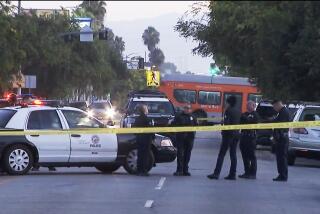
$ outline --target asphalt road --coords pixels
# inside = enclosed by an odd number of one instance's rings
[[[172,214],[181,213],[185,214],[202,213],[224,213],[268,214],[287,213],[294,214],[306,213],[311,214],[320,212],[320,162],[303,159],[298,159],[296,166],[289,168],[289,181],[285,183],[276,183],[271,180],[276,176],[276,165],[274,156],[268,150],[260,148],[257,152],[258,160],[258,180],[245,180],[227,181],[222,179],[215,181],[206,179],[206,175],[212,172],[217,156],[220,139],[219,134],[205,133],[198,133],[190,164],[192,177],[175,177],[171,174],[175,171],[176,163],[160,164],[150,172],[151,177],[139,177],[126,174],[124,170],[120,169],[112,175],[105,175],[101,174],[93,168],[57,168],[57,172],[49,172],[47,168],[40,168],[40,172],[32,172],[25,176],[12,176],[0,175],[0,214],[22,213],[27,214],[52,214],[60,213],[77,214],[88,213],[92,214],[99,213],[135,213]],[[228,154],[220,177],[227,175],[230,162]],[[238,152],[238,174],[243,172],[242,162],[240,152]]]

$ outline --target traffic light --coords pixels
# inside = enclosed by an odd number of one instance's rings
[[[140,57],[138,63],[138,69],[144,69],[144,58]]]
[[[220,71],[219,67],[214,63],[210,63],[210,66],[209,71],[211,75],[217,75]]]
[[[100,31],[99,34],[99,40],[107,40],[108,38],[108,30],[102,30],[104,31]]]

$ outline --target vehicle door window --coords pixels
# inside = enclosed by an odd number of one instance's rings
[[[198,102],[199,104],[208,105],[220,105],[221,101],[221,93],[219,92],[200,91],[199,92]]]
[[[104,127],[104,125],[102,123],[95,119],[90,117],[90,116],[85,113],[77,111],[67,110],[62,110],[62,112],[64,115],[68,123],[70,129],[85,128],[95,128]]]
[[[5,128],[10,119],[11,119],[16,112],[15,110],[3,109],[1,109],[0,112],[0,128]]]
[[[319,121],[320,119],[320,108],[311,108],[309,109],[305,109],[302,113],[300,117],[299,121]]]
[[[57,130],[62,129],[62,127],[60,119],[56,111],[57,110],[43,110],[39,111],[35,111],[31,112],[28,120],[27,129],[32,130],[42,129],[47,130]]]
[[[196,91],[190,90],[177,89],[175,90],[174,91],[174,97],[178,102],[183,103],[195,103],[196,101]]]
[[[271,103],[259,103],[256,109],[257,113],[259,114],[260,118],[262,121],[262,122],[270,120],[267,118],[272,118],[277,116],[278,112],[275,111]]]

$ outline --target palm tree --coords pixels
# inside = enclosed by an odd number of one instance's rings
[[[160,34],[154,27],[150,26],[144,31],[144,32],[142,36],[143,41],[145,45],[147,45],[149,51],[151,52],[155,49],[157,44],[158,44],[160,40],[159,38]]]
[[[164,54],[161,49],[157,48],[154,49],[154,50],[149,53],[149,61],[153,64],[151,65],[159,66],[164,63],[165,58]]]
[[[83,1],[80,5],[80,7],[84,8],[86,10],[92,13],[96,19],[98,27],[101,28],[103,27],[104,18],[106,14],[106,2],[104,1],[92,1],[88,0],[90,1]]]

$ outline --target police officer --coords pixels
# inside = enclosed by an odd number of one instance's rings
[[[274,178],[273,181],[287,181],[288,177],[288,164],[287,162],[289,138],[288,137],[288,128],[284,128],[282,129],[274,129],[274,134],[273,132],[275,143],[275,149],[277,164],[278,173],[279,173],[278,177]],[[272,102],[274,110],[278,112],[278,113],[277,117],[272,121],[274,122],[289,122],[290,118],[288,109],[284,106],[281,100],[275,100]]]
[[[177,148],[177,169],[175,173],[174,172],[174,176],[191,176],[190,172],[189,171],[189,164],[195,136],[195,132],[180,132],[175,134],[175,144]],[[189,112],[191,108],[190,106],[185,106],[182,112],[177,114],[176,115],[174,121],[172,122],[172,126],[196,126],[197,124],[196,120],[189,114]]]
[[[244,166],[244,170],[245,170],[244,174],[240,175],[239,174],[239,178],[254,179],[256,179],[257,164],[257,160],[255,155],[256,145],[256,130],[241,130],[240,146],[240,150],[242,155]],[[246,112],[241,115],[240,122],[242,124],[254,124],[258,123],[258,115],[256,111],[255,110],[256,106],[255,102],[251,101],[250,100],[247,104],[247,112]]]
[[[151,143],[155,136],[154,134],[147,133],[145,134],[137,134],[137,146],[138,150],[137,171],[137,175],[142,176],[149,176],[148,172],[148,168],[151,149]],[[147,117],[148,111],[148,107],[145,105],[142,105],[138,106],[138,111],[139,115],[135,121],[134,126],[135,127],[152,127],[153,125],[151,120]]]
[[[223,163],[225,155],[228,149],[230,149],[230,154],[231,164],[230,168],[229,175],[224,178],[227,180],[235,180],[236,178],[237,157],[236,154],[237,144],[239,140],[239,131],[237,130],[225,130],[223,131],[222,132],[222,141],[214,172],[214,173],[207,176],[210,179],[219,179],[219,177]],[[237,101],[235,96],[231,96],[227,98],[226,103],[226,109],[224,115],[224,119],[223,124],[226,125],[236,125],[240,123],[240,116],[241,114],[239,110],[237,110],[236,105]]]

